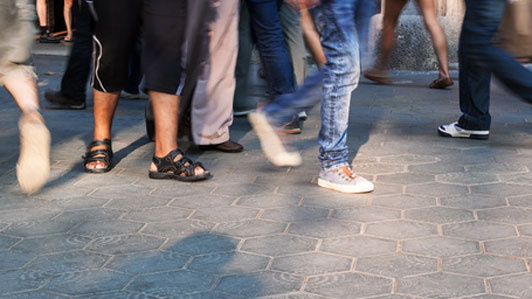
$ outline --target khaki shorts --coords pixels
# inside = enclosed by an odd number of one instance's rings
[[[36,77],[30,61],[31,55],[31,47],[34,41],[34,37],[36,30],[34,23],[35,17],[35,7],[27,0],[0,0],[0,86],[6,77],[21,72],[33,77]]]

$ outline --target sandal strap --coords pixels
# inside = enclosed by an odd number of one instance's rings
[[[171,172],[177,175],[194,176],[195,174],[195,170],[198,166],[204,169],[200,162],[195,163],[187,157],[184,154],[181,150],[177,149],[172,151],[166,156],[161,158],[153,156],[152,161],[157,168],[157,172],[160,173]],[[179,160],[175,161],[173,160],[179,155],[183,156]]]
[[[102,140],[95,140],[91,141],[87,147],[87,151],[84,157],[83,158],[92,156],[97,155],[104,154],[110,158],[108,159],[112,159],[113,157],[112,144],[110,139],[106,139]],[[102,145],[107,147],[107,149],[103,149],[93,150],[91,152],[91,148]]]

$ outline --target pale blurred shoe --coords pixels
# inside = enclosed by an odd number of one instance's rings
[[[278,134],[279,128],[272,126],[263,112],[252,112],[247,116],[260,141],[262,149],[265,155],[270,162],[277,166],[299,166],[302,161],[300,154],[298,152],[288,151],[286,146],[283,142]]]
[[[20,139],[20,153],[16,168],[17,178],[20,186],[23,192],[29,195],[33,194],[39,191],[47,181],[50,173],[50,149],[51,137],[49,132],[40,113],[35,112],[22,116],[19,121]]]
[[[340,167],[328,170],[321,170],[319,174],[318,183],[320,187],[328,188],[337,191],[345,193],[366,193],[374,191],[374,184],[362,177],[355,174],[349,166]]]

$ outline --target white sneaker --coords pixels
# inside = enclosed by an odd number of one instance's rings
[[[247,116],[260,141],[262,149],[265,155],[270,162],[277,166],[299,166],[302,161],[300,154],[296,152],[289,152],[286,148],[275,130],[262,112],[252,112]]]
[[[23,192],[30,195],[35,193],[41,189],[48,179],[50,171],[50,149],[51,137],[49,132],[45,125],[41,115],[37,112],[31,114],[22,116],[19,122],[20,138],[21,149],[16,168],[17,178],[20,186]]]
[[[455,122],[448,125],[443,125],[438,128],[438,132],[440,136],[446,137],[459,138],[463,138],[476,139],[485,140],[489,138],[489,130],[468,130],[463,128],[459,126],[457,122]]]
[[[341,192],[346,193],[366,193],[374,191],[374,184],[362,177],[355,174],[349,166],[344,166],[328,170],[322,170],[319,175],[318,182],[318,186],[331,189]]]

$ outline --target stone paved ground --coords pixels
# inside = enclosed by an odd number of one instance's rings
[[[401,84],[383,87],[363,82],[353,98],[349,139],[355,170],[376,183],[376,192],[365,195],[346,195],[321,189],[314,184],[318,170],[316,136],[319,125],[317,109],[311,113],[303,134],[296,137],[306,164],[297,168],[275,168],[266,162],[256,138],[245,119],[236,119],[231,135],[247,148],[243,154],[225,154],[199,151],[189,144],[182,145],[192,157],[200,159],[216,175],[211,181],[193,184],[148,180],[147,171],[153,147],[144,135],[143,108],[146,102],[123,100],[118,109],[114,127],[115,167],[108,175],[87,175],[82,170],[80,157],[90,139],[92,107],[85,111],[42,111],[53,134],[52,178],[42,192],[32,197],[23,196],[17,187],[14,170],[18,149],[16,121],[19,113],[5,91],[0,92],[0,288],[0,298],[156,298],[163,297],[196,298],[485,298],[532,298],[532,108],[500,89],[494,88],[492,101],[493,121],[492,135],[489,141],[451,140],[438,137],[435,131],[437,125],[455,120],[458,116],[457,87],[447,92],[426,89],[434,74],[399,73]],[[40,77],[41,92],[47,86],[57,86],[64,64],[64,57],[38,55],[35,59]]]

